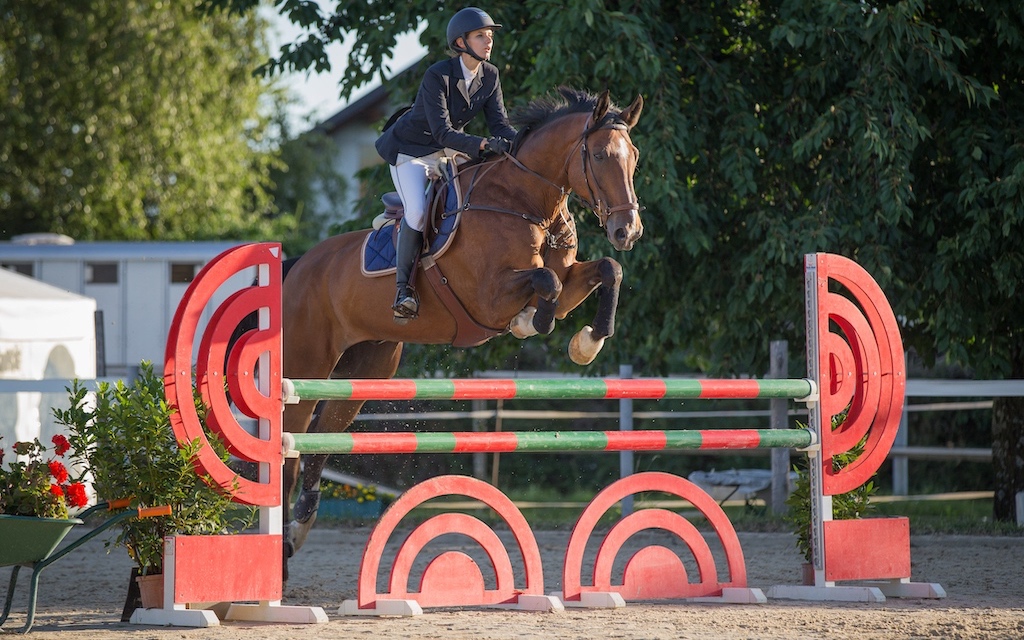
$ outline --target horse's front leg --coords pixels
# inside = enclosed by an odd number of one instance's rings
[[[527,285],[537,299],[537,306],[528,306],[513,319],[509,326],[511,333],[521,339],[538,334],[548,334],[553,331],[556,313],[556,308],[563,290],[563,283],[552,269],[545,267],[541,267],[524,273],[528,278]]]
[[[306,455],[301,457],[300,465],[295,477],[291,478],[293,487],[301,477],[300,491],[292,512],[292,520],[285,520],[288,532],[285,542],[289,557],[302,547],[311,528],[315,521],[320,501],[320,486],[321,474],[327,460],[327,455]],[[315,433],[320,431],[319,425],[320,415],[325,403],[319,402],[306,432]],[[290,505],[290,497],[284,502]]]
[[[316,521],[320,498],[320,487],[321,475],[327,461],[328,455],[302,455],[301,460],[301,490],[294,506],[291,520],[288,524],[288,536],[287,541],[293,553],[299,550],[304,544],[309,533]],[[308,433],[328,433],[336,431],[338,424],[346,427],[351,424],[363,405],[363,401],[324,401],[318,408],[318,413],[308,428]]]
[[[591,364],[603,346],[605,339],[613,335],[615,327],[615,316],[622,277],[622,269],[618,262],[610,258],[606,257],[595,261],[576,263],[570,266],[563,278],[564,286],[557,312],[557,319],[563,319],[578,306],[596,289],[598,294],[598,310],[591,324],[585,327],[570,340],[568,351],[571,360],[578,365]]]

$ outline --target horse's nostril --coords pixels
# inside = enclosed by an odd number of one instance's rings
[[[627,236],[626,231],[622,228],[618,228],[615,232],[614,236],[617,241],[624,241]]]

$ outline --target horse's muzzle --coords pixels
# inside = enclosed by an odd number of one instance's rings
[[[611,219],[607,227],[607,236],[610,243],[619,251],[628,251],[632,249],[635,244],[643,234],[643,225],[638,214],[633,213],[616,225]]]

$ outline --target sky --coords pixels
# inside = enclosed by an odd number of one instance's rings
[[[356,100],[376,87],[378,83],[365,86],[356,91],[348,101],[341,101],[338,96],[338,81],[346,63],[348,47],[335,42],[328,50],[332,71],[323,73],[307,72],[293,73],[279,76],[277,80],[288,88],[298,100],[291,113],[292,131],[303,131],[335,114],[350,102]],[[418,42],[419,32],[411,32],[400,37],[393,57],[388,65],[395,74],[424,55],[427,50]],[[276,53],[283,44],[297,40],[304,34],[300,28],[270,9],[263,8],[271,22],[271,51]],[[314,122],[305,124],[311,115]]]

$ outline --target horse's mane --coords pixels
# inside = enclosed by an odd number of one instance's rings
[[[510,122],[519,130],[513,145],[513,155],[530,133],[563,116],[573,113],[585,113],[592,112],[597,104],[598,96],[585,91],[561,85],[557,90],[557,95],[545,95],[530,102],[510,115]],[[609,116],[617,117],[621,110],[612,104],[609,109]]]

